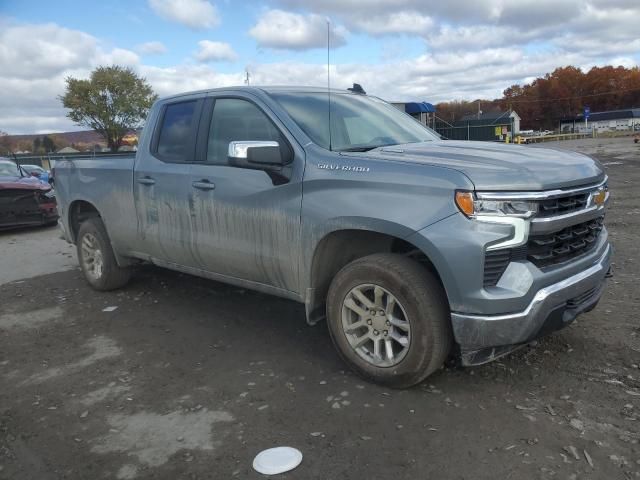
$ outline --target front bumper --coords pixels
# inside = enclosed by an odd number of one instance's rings
[[[610,269],[612,249],[611,245],[607,244],[604,253],[588,268],[560,281],[540,289],[525,309],[519,312],[495,315],[481,315],[453,312],[451,316],[454,335],[461,349],[462,364],[469,365],[485,363],[512,351],[514,347],[566,326],[574,320],[578,314],[593,309],[602,295],[605,279]]]
[[[55,201],[48,203],[37,203],[37,199],[27,198],[27,200],[23,200],[19,202],[13,202],[9,204],[4,204],[0,206],[0,230],[33,226],[47,225],[55,222],[59,219],[57,208]],[[30,197],[27,194],[22,196]]]

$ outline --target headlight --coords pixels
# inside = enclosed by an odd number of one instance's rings
[[[463,191],[458,191],[455,195],[455,202],[462,213],[471,218],[482,216],[505,216],[523,218],[528,218],[534,215],[537,211],[538,205],[533,202],[518,200],[480,200],[475,198],[473,192]]]

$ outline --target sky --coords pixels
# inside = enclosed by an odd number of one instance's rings
[[[327,20],[330,24],[330,72],[332,87],[345,88],[359,82],[367,92],[390,101],[442,101],[501,97],[504,89],[516,83],[526,83],[559,67],[571,64],[585,69],[610,64],[630,67],[640,64],[640,0],[205,0],[58,0],[54,1],[0,0],[0,129],[11,134],[56,132],[82,129],[68,119],[58,97],[64,93],[66,77],[87,78],[95,66],[117,64],[130,67],[145,78],[160,96],[199,89],[243,84],[248,70],[251,85],[327,85]]]

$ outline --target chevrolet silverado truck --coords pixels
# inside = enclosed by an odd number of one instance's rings
[[[151,109],[135,156],[82,158],[57,162],[56,181],[62,228],[68,241],[76,244],[79,262],[89,284],[100,291],[124,287],[137,263],[144,262],[280,296],[304,303],[309,324],[326,319],[332,339],[341,357],[360,375],[374,382],[400,388],[416,384],[441,367],[448,358],[458,358],[464,366],[491,361],[536,338],[567,326],[581,313],[596,307],[610,269],[612,250],[603,221],[609,195],[605,173],[600,163],[582,154],[504,144],[441,140],[437,134],[382,100],[360,92],[286,87],[235,87],[184,94],[158,100]]]

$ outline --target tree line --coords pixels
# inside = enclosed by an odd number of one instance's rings
[[[13,138],[5,132],[0,131],[0,156],[10,156],[15,153],[20,152],[28,152],[41,155],[55,152],[60,149],[65,147],[74,145],[66,140],[61,136],[55,134],[38,136],[32,139],[24,138]]]
[[[626,68],[622,66],[614,66],[594,67],[586,72],[577,67],[568,66],[559,68],[524,85],[513,85],[504,90],[502,98],[490,100],[458,101],[440,103],[436,105],[436,114],[442,119],[451,123],[461,119],[464,115],[477,113],[479,104],[483,112],[514,109],[521,118],[521,129],[552,129],[557,127],[560,118],[574,116],[583,112],[585,107],[589,107],[592,112],[630,108],[640,108],[640,67]]]

